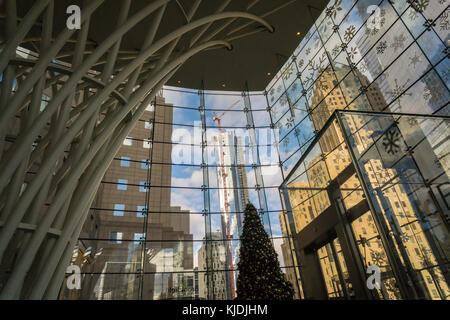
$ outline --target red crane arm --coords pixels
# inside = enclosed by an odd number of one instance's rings
[[[220,116],[217,116],[215,112],[213,112],[215,116],[215,118],[219,119],[223,116],[236,105],[241,101],[239,100],[236,101],[232,104],[224,111],[222,113]]]

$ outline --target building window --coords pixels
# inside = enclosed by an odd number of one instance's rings
[[[121,157],[120,166],[123,167],[130,167],[130,158],[128,157]]]
[[[137,206],[137,217],[143,217],[141,218],[145,217],[147,211],[147,207],[145,206]]]
[[[111,232],[110,235],[110,241],[113,243],[122,243],[123,233],[121,232]]]
[[[147,187],[148,189],[148,183],[147,185],[146,181],[140,181],[139,186],[139,192],[146,192]]]
[[[143,159],[145,160],[141,160],[141,168],[144,169],[148,169],[149,167],[149,160]]]
[[[124,215],[125,205],[123,204],[114,204],[114,216],[122,216]]]
[[[134,236],[134,241],[141,243],[143,243],[143,242],[145,239],[145,233],[135,233]]]
[[[130,146],[131,146],[133,141],[132,138],[128,137],[126,137],[123,142],[123,145]]]
[[[117,189],[120,190],[127,190],[127,186],[128,180],[124,179],[118,179]]]
[[[149,141],[144,140],[143,143],[143,148],[149,149],[151,146],[151,142]]]

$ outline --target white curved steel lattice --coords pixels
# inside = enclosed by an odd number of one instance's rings
[[[58,34],[54,34],[53,26],[55,18],[55,0],[42,0],[30,1],[31,5],[25,16],[18,17],[15,0],[7,0],[5,4],[4,26],[5,30],[0,55],[1,90],[0,95],[0,230],[0,299],[23,298],[29,299],[56,298],[75,243],[101,179],[121,144],[156,94],[184,62],[197,53],[206,49],[224,47],[231,49],[230,42],[219,39],[221,32],[214,29],[216,22],[241,20],[243,24],[249,21],[261,24],[272,32],[273,28],[264,20],[247,12],[223,12],[232,0],[226,0],[213,14],[193,20],[201,1],[193,1],[192,7],[184,12],[187,23],[171,32],[156,38],[161,23],[170,18],[163,15],[170,0],[152,1],[143,8],[131,15],[132,0],[121,0],[121,9],[116,20],[111,19],[110,34],[99,44],[89,40],[90,21],[108,0],[93,0],[82,3],[81,30],[64,29]],[[136,25],[144,20],[149,22],[147,34],[143,35],[141,49],[134,52],[121,50],[121,42]],[[188,48],[181,51],[175,49],[181,38],[191,34]],[[202,36],[209,28],[212,32],[206,38]],[[48,97],[48,102],[42,103],[43,95]]]

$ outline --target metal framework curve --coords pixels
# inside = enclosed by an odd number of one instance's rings
[[[200,51],[224,46],[231,50],[230,42],[206,36],[202,39],[203,34],[219,20],[234,21],[239,18],[246,26],[248,21],[260,23],[273,33],[273,28],[261,18],[247,12],[222,12],[232,0],[225,0],[214,14],[192,20],[202,0],[195,0],[191,8],[185,12],[186,24],[172,32],[155,39],[169,0],[153,1],[134,14],[129,16],[132,0],[123,0],[115,25],[110,26],[111,34],[99,44],[93,45],[88,39],[91,18],[108,0],[86,0],[83,5],[80,30],[70,30],[66,28],[55,36],[53,29],[55,10],[55,0],[36,0],[24,17],[17,17],[16,0],[6,0],[5,39],[1,45],[0,60],[1,85],[0,98],[0,241],[0,299],[55,299],[58,294],[72,251],[103,175],[123,141],[139,119],[150,102],[165,83],[185,61]],[[121,51],[121,42],[130,30],[147,17],[151,17],[140,51],[132,53]],[[181,38],[196,29],[186,49],[181,52],[174,49]],[[24,59],[16,53],[30,42],[36,49],[35,57],[29,53]],[[43,93],[51,98],[42,109]],[[63,57],[71,63],[62,63],[54,60]],[[215,37],[221,33],[211,30]],[[37,29],[41,37],[35,37]]]

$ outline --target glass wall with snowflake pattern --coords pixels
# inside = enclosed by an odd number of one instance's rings
[[[282,167],[283,180],[292,175],[293,167],[300,177],[296,184],[308,181],[308,187],[298,185],[288,191],[285,201],[289,202],[292,211],[304,209],[307,214],[299,214],[297,219],[289,212],[294,235],[302,230],[325,210],[333,204],[322,188],[350,164],[350,155],[343,146],[343,138],[337,123],[328,124],[335,110],[347,110],[424,115],[450,115],[449,70],[449,4],[448,0],[429,1],[425,0],[332,0],[323,12],[311,12],[318,17],[312,27],[266,89],[273,129],[278,133],[277,145]],[[436,207],[427,211],[447,215],[447,221],[434,222],[424,229],[430,235],[437,228],[436,241],[448,241],[448,233],[442,231],[448,228],[448,173],[447,169],[428,177],[426,171],[439,170],[432,165],[447,167],[448,158],[444,152],[438,158],[431,153],[423,155],[423,161],[430,163],[421,174],[423,193],[428,193]],[[420,267],[413,262],[407,267],[421,273],[416,279],[422,289],[421,296],[432,299],[448,299],[448,280],[440,272],[448,274],[449,258],[441,249],[447,247],[439,245],[441,261]],[[349,205],[357,203],[364,196],[356,173],[342,186],[344,201]],[[396,134],[388,131],[380,141],[384,154],[378,156],[378,161],[385,161],[384,156],[398,151]],[[415,203],[419,201],[417,192],[410,190],[405,195],[412,204],[408,214],[412,220],[406,224],[406,228],[418,227],[412,221],[420,220],[421,211]],[[372,223],[369,211],[363,224],[355,220],[352,224],[353,230],[372,244],[381,240],[376,229],[370,237],[362,235],[361,227]],[[401,298],[393,278],[389,275],[383,283],[392,290],[379,291],[380,297],[390,299]],[[361,130],[356,138],[361,145],[370,145],[376,138],[373,131]],[[419,259],[412,255],[424,256],[422,248],[409,249],[400,256],[401,263],[406,263],[403,254],[415,261]],[[380,247],[373,258],[365,253],[364,258],[369,264],[386,256],[380,242]],[[374,165],[369,176],[388,178],[382,165]],[[327,129],[316,146],[309,150],[310,144],[326,124]],[[349,123],[349,130],[354,133],[360,126],[359,122]],[[418,170],[418,160],[412,159],[408,170]],[[441,268],[439,272],[417,271],[422,268],[434,270],[438,264]],[[393,246],[397,252],[400,240],[395,239]],[[444,145],[434,144],[440,148],[448,147],[445,141],[439,141]],[[391,274],[390,267],[386,264],[385,275]],[[300,158],[305,160],[297,167]],[[399,179],[395,174],[390,179]]]

